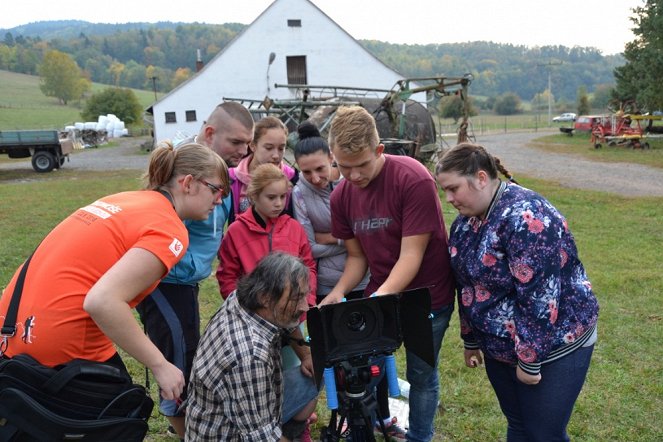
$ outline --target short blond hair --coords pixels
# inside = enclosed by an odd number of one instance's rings
[[[336,149],[340,149],[348,153],[359,153],[369,148],[374,151],[380,143],[380,140],[375,121],[372,115],[362,107],[358,106],[346,106],[338,108],[331,124],[329,134],[329,144],[332,150]]]
[[[252,202],[256,200],[265,187],[274,182],[282,180],[285,182],[288,190],[290,189],[292,185],[289,180],[280,168],[271,163],[258,165],[251,173],[251,180],[247,187],[246,194]]]

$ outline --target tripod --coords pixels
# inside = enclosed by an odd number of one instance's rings
[[[357,360],[341,362],[335,365],[332,372],[326,372],[325,379],[329,404],[332,412],[329,424],[323,431],[321,435],[321,442],[337,442],[342,438],[343,426],[346,421],[353,442],[375,442],[373,431],[373,422],[376,416],[377,403],[374,393],[366,390],[372,378],[380,375],[380,369],[376,366],[370,366],[366,356]],[[382,419],[378,419],[381,431],[385,440],[389,440],[386,434],[386,430]],[[329,395],[336,394],[337,403],[329,400]],[[339,386],[339,388],[330,388],[329,382]],[[333,375],[333,382],[330,381],[329,373]]]

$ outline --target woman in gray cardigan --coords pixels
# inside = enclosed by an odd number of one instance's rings
[[[311,248],[313,257],[318,263],[318,271],[317,302],[319,303],[333,288],[343,272],[347,254],[342,240],[334,238],[331,233],[330,194],[342,178],[337,168],[332,165],[333,158],[327,143],[320,135],[318,130],[311,122],[303,122],[298,129],[299,140],[294,149],[295,159],[300,170],[300,179],[293,190],[294,215],[306,231]],[[352,292],[358,291],[357,297],[361,297],[368,280],[368,274]]]

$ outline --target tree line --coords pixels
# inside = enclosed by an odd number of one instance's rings
[[[195,70],[196,50],[200,49],[203,63],[207,63],[246,26],[239,24],[225,24],[221,25],[169,23],[115,25],[115,32],[109,33],[109,25],[62,21],[47,27],[42,22],[19,27],[21,34],[7,30],[0,44],[0,69],[29,74],[37,74],[39,65],[49,50],[57,50],[71,56],[89,80],[110,85],[151,90],[155,86],[153,76],[156,80],[157,92],[167,92],[191,76]],[[584,86],[591,94],[599,85],[614,84],[613,70],[625,62],[621,55],[604,56],[598,49],[583,47],[546,46],[530,48],[518,45],[481,42],[417,45],[393,44],[370,40],[359,40],[368,51],[406,77],[455,76],[472,72],[474,79],[471,89],[473,95],[492,97],[511,92],[528,101],[547,89],[549,72],[555,98],[574,101],[579,87]]]
[[[647,112],[663,111],[663,0],[645,0],[642,6],[634,8],[634,16],[630,18],[634,24],[633,32],[637,38],[627,44],[624,53],[626,63],[615,70],[616,86],[614,96],[622,103],[634,102],[638,111]]]

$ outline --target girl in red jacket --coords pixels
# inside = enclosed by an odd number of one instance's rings
[[[252,271],[260,259],[272,251],[283,251],[301,258],[310,269],[310,290],[309,305],[315,305],[316,280],[316,264],[312,257],[309,243],[305,232],[301,225],[287,214],[282,214],[291,185],[285,174],[277,167],[272,164],[263,164],[255,168],[246,193],[251,202],[251,208],[238,216],[236,220],[228,229],[219,249],[219,265],[216,275],[220,288],[221,295],[225,298],[234,290],[240,277]]]

